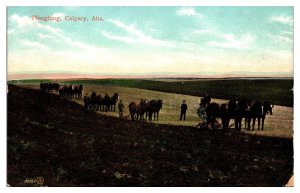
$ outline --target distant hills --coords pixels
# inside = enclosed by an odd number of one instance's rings
[[[36,79],[101,79],[114,78],[118,79],[123,78],[293,78],[293,74],[289,73],[281,72],[252,72],[241,71],[237,72],[226,73],[204,72],[198,72],[186,74],[175,73],[171,72],[164,72],[156,73],[152,72],[140,74],[141,73],[121,74],[105,74],[107,73],[99,74],[89,74],[70,72],[35,72],[13,73],[8,73],[7,78],[9,80],[13,80]]]

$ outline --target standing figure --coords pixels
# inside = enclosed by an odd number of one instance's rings
[[[207,105],[204,100],[205,99],[201,99],[201,102],[198,109],[197,110],[197,115],[201,118],[202,122],[207,122],[206,107]]]
[[[124,107],[124,105],[121,99],[118,105],[119,115],[120,120],[121,119],[123,119]]]
[[[186,118],[186,114],[187,108],[188,108],[185,100],[183,100],[180,109],[181,107],[180,121],[182,121],[182,117],[185,122]]]
[[[84,108],[87,110],[89,110],[89,106],[91,101],[90,100],[90,96],[89,98],[88,94],[87,92],[83,99],[84,103]]]

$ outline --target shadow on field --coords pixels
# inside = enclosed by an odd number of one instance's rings
[[[293,173],[293,139],[265,137],[236,133],[227,134],[219,133],[194,128],[146,123],[123,120],[86,111],[77,103],[62,99],[57,95],[42,92],[38,90],[26,89],[10,85],[8,94],[7,129],[7,182],[12,186],[281,186],[285,185]],[[44,181],[37,183],[37,177],[42,177]]]

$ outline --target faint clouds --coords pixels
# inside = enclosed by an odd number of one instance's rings
[[[21,44],[27,47],[29,47],[35,49],[49,50],[51,49],[47,46],[41,43],[33,41],[27,40],[21,40]]]
[[[294,35],[294,32],[290,31],[282,31],[281,33],[288,35]]]
[[[111,23],[117,27],[122,29],[128,33],[128,34],[129,35],[125,36],[116,35],[106,31],[100,31],[101,35],[107,38],[125,43],[132,44],[139,44],[155,46],[166,47],[176,47],[176,45],[172,42],[162,40],[158,39],[155,38],[145,34],[139,29],[133,25],[124,24],[123,22],[115,20],[107,20]]]
[[[52,36],[39,33],[38,36],[40,38],[45,39],[49,39],[54,38]]]
[[[222,34],[224,35],[220,35],[221,39],[221,41],[209,41],[207,44],[211,46],[223,48],[234,49],[246,49],[250,48],[255,40],[255,38],[253,35],[249,34],[245,34],[238,38],[235,35],[231,34]]]
[[[26,16],[19,16],[18,14],[14,14],[12,15],[8,18],[18,26],[16,27],[22,28],[29,27],[35,24],[33,23],[36,23],[36,21],[33,21],[30,17]]]
[[[21,32],[23,31],[35,29],[38,29],[50,32],[54,34],[57,34],[61,32],[61,30],[57,28],[52,27],[52,26],[39,23],[37,20],[32,20],[30,17],[26,16],[19,16],[18,14],[14,14],[10,16],[9,19],[12,23],[13,24],[19,29],[17,30]]]
[[[199,34],[203,35],[201,34],[207,34],[211,33],[215,31],[214,29],[197,29],[193,30],[193,33],[201,35]]]
[[[282,35],[275,35],[269,34],[268,36],[274,40],[280,42],[285,43],[283,42],[288,43],[292,43],[293,41],[294,40],[290,37]]]
[[[294,21],[292,16],[287,16],[289,15],[280,14],[282,15],[274,15],[269,18],[268,21],[272,23],[279,23],[289,25],[293,25],[293,23]]]
[[[12,34],[17,30],[13,29],[9,29],[11,30],[7,30],[8,35],[9,34]]]
[[[204,15],[196,11],[195,8],[191,7],[186,7],[178,9],[176,13],[178,14],[176,15],[183,16],[196,16],[201,18],[205,16]]]

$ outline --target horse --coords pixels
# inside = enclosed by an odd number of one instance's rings
[[[149,121],[152,121],[152,116],[155,110],[155,105],[156,101],[154,100],[150,100],[152,101],[147,101],[145,106],[146,110],[145,108],[146,114],[146,118],[147,120],[147,116]]]
[[[262,131],[264,128],[264,123],[266,116],[266,115],[271,114],[269,115],[273,115],[273,111],[274,105],[270,102],[272,101],[265,101],[263,104],[263,110],[262,125]]]
[[[141,103],[141,101],[139,104],[134,102],[131,102],[128,107],[129,107],[129,110],[132,122],[135,118],[135,114],[136,116],[137,121],[140,116],[140,120],[141,119],[143,114],[145,111],[146,110],[142,108]]]
[[[213,102],[214,103],[211,103],[207,104],[206,108],[207,122],[208,125],[212,125],[212,128],[215,129],[215,124],[217,117],[220,117],[220,108],[218,104]]]
[[[236,130],[239,131],[241,130],[241,126],[242,118],[241,113],[240,115],[239,103],[236,98],[231,99],[228,103],[228,111],[229,121],[231,120],[229,119],[234,119],[235,127]]]
[[[57,83],[52,83],[50,82],[46,83],[42,83],[41,81],[40,85],[40,89],[44,91],[51,92],[54,90],[57,92],[59,92],[60,85]]]
[[[242,100],[238,102],[239,110],[239,121],[243,122],[242,121],[243,117],[245,119],[244,123],[245,125],[245,129],[249,130],[250,128],[251,116],[250,109],[251,103],[250,101],[246,99],[242,99]]]
[[[250,110],[251,114],[251,118],[253,121],[252,127],[252,131],[254,130],[256,119],[258,119],[258,131],[260,126],[260,121],[263,115],[262,109],[262,105],[260,101],[256,101],[251,107]]]
[[[97,105],[97,96],[95,92],[92,92],[92,94],[90,96],[89,104],[88,104],[91,109],[95,110],[96,108],[96,111],[98,106]]]
[[[59,90],[59,94],[61,98],[66,97],[67,93],[67,87],[68,86],[64,85],[60,87]]]
[[[82,85],[76,85],[78,86],[74,86],[72,89],[72,93],[70,93],[74,96],[73,97],[78,99],[82,97],[83,87]]]
[[[60,85],[57,83],[50,83],[49,87],[51,87],[49,89],[52,93],[52,89],[53,90],[57,92],[59,91]]]
[[[230,119],[228,105],[227,103],[222,103],[224,104],[221,104],[220,108],[219,115],[222,121],[223,129],[226,129],[226,131],[229,127],[229,123]]]
[[[266,116],[266,115],[270,114],[271,115],[273,114],[273,110],[274,105],[272,105],[270,101],[266,101],[262,104],[260,101],[256,101],[251,107],[250,109],[251,113],[251,118],[253,119],[252,130],[253,131],[255,126],[256,118],[258,121],[258,125],[257,130],[260,130],[260,120],[261,122],[261,130],[265,129],[264,128],[264,123]]]
[[[103,99],[104,109],[107,113],[110,109],[110,97],[106,92]]]
[[[159,113],[162,108],[163,102],[163,100],[155,100],[152,106],[153,108],[153,112],[154,120],[155,122],[155,118],[158,122]]]
[[[119,99],[119,94],[118,93],[114,93],[114,94],[110,99],[109,104],[110,102],[111,111],[113,111],[115,112],[115,108],[116,104]],[[113,110],[112,109],[113,106]]]
[[[104,106],[103,99],[102,95],[97,95],[95,100],[96,100],[97,109],[98,111],[102,111],[103,109],[103,104]]]
[[[73,85],[69,85],[67,88],[67,98],[73,98]]]

